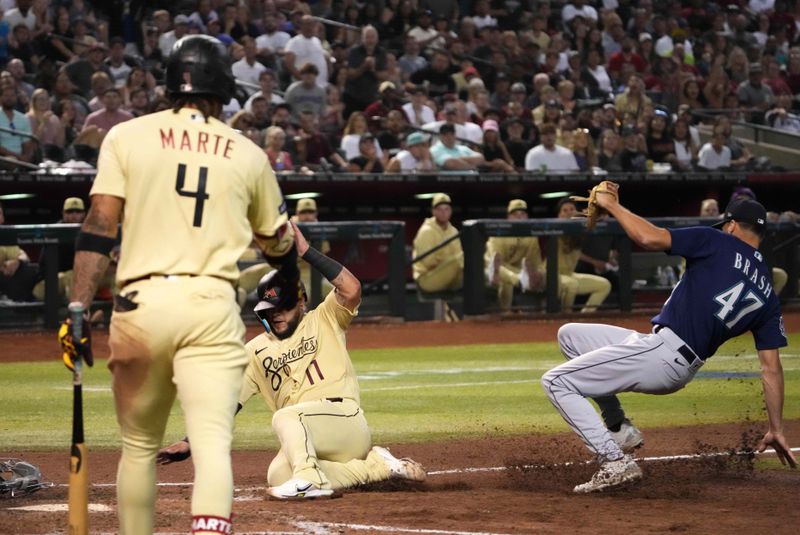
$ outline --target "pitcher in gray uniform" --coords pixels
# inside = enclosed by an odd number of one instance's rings
[[[772,289],[771,272],[758,249],[765,229],[766,212],[763,206],[752,200],[733,201],[716,227],[694,227],[679,229],[659,228],[623,207],[613,194],[599,193],[596,203],[615,217],[630,238],[644,249],[678,255],[686,259],[687,270],[658,314],[652,320],[652,333],[641,333],[609,325],[569,323],[559,328],[558,341],[567,362],[547,372],[541,381],[546,394],[570,426],[598,457],[601,467],[590,481],[575,487],[575,493],[596,492],[641,479],[642,473],[631,452],[643,444],[643,434],[626,418],[616,394],[629,391],[653,394],[669,394],[684,387],[723,342],[748,331],[752,332],[761,366],[769,429],[758,445],[758,451],[773,447],[782,463],[795,467],[796,461],[783,434],[782,410],[784,397],[783,374],[778,349],[787,345],[778,299]],[[601,409],[602,417],[595,411],[587,398],[593,399]],[[613,184],[613,193],[620,187]]]

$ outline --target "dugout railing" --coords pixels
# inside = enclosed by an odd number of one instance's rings
[[[310,243],[319,248],[323,241],[388,240],[387,257],[388,273],[385,287],[387,292],[388,310],[391,316],[405,317],[405,223],[395,221],[342,221],[321,223],[300,223],[299,227]],[[64,305],[58,291],[58,244],[74,243],[80,225],[75,224],[54,224],[50,225],[22,225],[0,226],[0,245],[17,245],[23,248],[34,247],[43,247],[41,253],[46,261],[44,279],[45,283],[44,302],[32,304],[43,307],[44,327],[51,328],[57,327],[60,317],[60,308]],[[312,269],[310,296],[312,307],[320,303],[321,289],[321,275]],[[31,304],[10,305],[5,308],[24,307],[29,308]]]
[[[586,235],[612,235],[617,237],[617,245],[619,268],[619,306],[621,311],[628,312],[633,309],[633,271],[632,260],[633,246],[618,223],[613,220],[600,221],[592,231],[587,232],[583,220],[544,219],[516,220],[479,219],[464,221],[461,232],[462,245],[464,252],[464,283],[463,298],[465,315],[483,315],[487,309],[487,284],[485,273],[485,255],[487,239],[491,237],[547,237],[543,252],[547,262],[546,281],[546,311],[552,313],[561,311],[558,291],[558,237]],[[774,259],[779,257],[789,276],[784,295],[797,296],[800,271],[798,256],[800,245],[800,225],[792,223],[770,223],[767,228],[768,238],[761,250],[770,266],[774,266]],[[648,218],[656,226],[676,228],[712,224],[718,219],[696,218]]]

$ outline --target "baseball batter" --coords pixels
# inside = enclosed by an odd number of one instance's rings
[[[409,459],[397,459],[385,448],[371,446],[371,435],[360,403],[357,377],[347,350],[345,334],[360,304],[361,289],[359,281],[342,265],[308,245],[300,230],[294,227],[298,254],[328,279],[335,288],[315,310],[305,313],[306,296],[293,293],[279,272],[273,271],[264,276],[258,287],[259,302],[254,309],[266,331],[246,344],[249,361],[239,399],[239,409],[258,393],[274,413],[271,423],[281,447],[268,469],[268,496],[278,499],[293,499],[331,497],[335,490],[393,478],[423,481],[427,474],[419,464]],[[189,453],[189,442],[185,439],[162,450],[158,459],[163,464],[185,459]]]
[[[595,492],[640,479],[643,474],[630,452],[643,443],[643,436],[626,417],[615,394],[628,391],[656,394],[668,394],[683,388],[724,341],[748,331],[752,332],[761,365],[763,386],[770,428],[760,442],[757,450],[773,447],[782,463],[797,466],[783,433],[782,410],[784,394],[779,348],[787,345],[779,304],[771,282],[770,271],[758,249],[765,227],[766,211],[757,201],[744,200],[731,203],[717,229],[705,227],[666,229],[657,227],[623,207],[617,200],[618,184],[606,183],[610,193],[597,193],[597,205],[615,217],[630,238],[645,249],[683,256],[687,263],[686,271],[659,314],[652,319],[653,331],[645,334],[609,325],[571,323],[562,326],[557,335],[561,350],[569,361],[547,372],[541,380],[546,394],[567,422],[599,459],[602,466],[590,481],[575,487],[577,493]],[[587,399],[594,398],[602,412],[602,420]]]
[[[192,533],[231,533],[232,477],[230,454],[234,416],[247,358],[243,345],[244,327],[239,316],[233,287],[239,276],[236,261],[254,238],[269,259],[281,266],[287,292],[300,292],[295,250],[282,196],[264,151],[216,119],[236,87],[225,48],[214,38],[197,35],[183,38],[175,44],[166,67],[167,90],[174,108],[119,124],[108,133],[100,151],[98,173],[91,192],[92,206],[77,241],[72,300],[88,305],[105,267],[121,220],[123,236],[117,278],[120,291],[111,320],[110,334],[112,385],[122,440],[122,452],[117,478],[120,533],[134,535],[152,533],[157,454],[175,395],[180,401],[194,448],[195,478],[192,499]]]

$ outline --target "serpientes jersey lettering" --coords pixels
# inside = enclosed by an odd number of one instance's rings
[[[348,398],[360,403],[357,377],[346,347],[346,331],[358,310],[352,312],[337,302],[335,292],[330,292],[319,306],[306,314],[294,334],[286,340],[280,340],[271,334],[263,333],[250,341],[246,346],[249,361],[245,374],[240,401],[242,405],[256,393],[260,393],[273,411],[302,402],[330,398]]]
[[[724,341],[752,330],[757,350],[776,349],[787,345],[779,303],[772,286],[771,272],[760,252],[736,237],[708,227],[692,227],[683,229],[670,229],[672,240],[671,253],[686,258],[686,271],[657,316],[652,319],[652,323],[669,327],[703,359],[710,357]]]
[[[286,207],[273,171],[264,152],[248,139],[213,117],[207,120],[196,110],[184,108],[177,112],[169,110],[144,116],[115,126],[104,139],[98,161],[98,173],[90,194],[104,194],[124,198],[125,204],[122,232],[124,237],[117,274],[118,281],[123,282],[153,274],[185,274],[214,276],[233,281],[239,280],[236,261],[252,241],[253,232],[270,237],[287,221]]]

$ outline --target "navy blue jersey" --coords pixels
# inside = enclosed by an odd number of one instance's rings
[[[776,349],[787,345],[778,299],[773,290],[771,272],[758,251],[738,238],[709,227],[691,227],[682,229],[669,229],[672,239],[670,254],[679,255],[686,259],[686,271],[657,316],[652,319],[652,323],[667,326],[689,345],[699,357],[705,359],[713,355],[719,346],[729,339],[752,330],[757,350]]]

